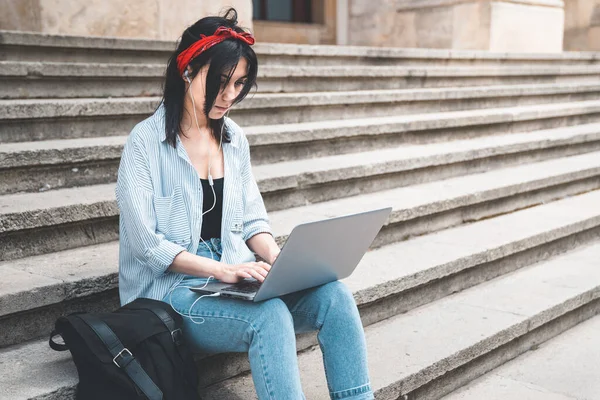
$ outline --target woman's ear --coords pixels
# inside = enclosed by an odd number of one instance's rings
[[[183,79],[185,79],[190,85],[191,83],[190,75],[192,71],[190,67],[188,66],[187,65],[185,72],[184,70]]]

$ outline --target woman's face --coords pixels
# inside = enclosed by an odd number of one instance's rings
[[[229,109],[243,88],[246,81],[247,61],[243,56],[239,61],[227,86],[224,85],[227,77],[224,73],[221,77],[221,86],[220,91],[216,98],[213,106],[208,115],[209,119],[220,119]],[[196,76],[192,81],[191,88],[196,103],[197,111],[201,113],[204,106],[205,98],[206,78],[209,67],[208,64],[201,68]]]

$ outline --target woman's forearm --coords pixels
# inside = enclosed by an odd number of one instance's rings
[[[257,254],[268,263],[272,264],[279,253],[280,249],[276,242],[271,234],[267,233],[260,233],[253,236],[245,242],[251,250]]]
[[[186,251],[181,251],[174,259],[168,270],[169,271],[189,275],[200,277],[207,277],[212,276],[216,279],[220,279],[222,268],[222,264],[218,261],[205,257],[195,255]]]
[[[212,276],[216,279],[220,279],[223,270],[223,266],[221,262],[205,257],[198,256],[186,251],[181,251],[174,259],[167,271],[200,277],[207,277]],[[251,238],[246,242],[250,249],[259,255],[263,259],[271,265],[281,250],[270,233],[259,233]]]

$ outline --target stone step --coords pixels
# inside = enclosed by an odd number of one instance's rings
[[[406,394],[416,395],[417,391],[435,392],[437,398],[476,376],[482,364],[490,369],[584,319],[600,311],[600,274],[596,261],[600,253],[600,214],[591,212],[600,199],[600,192],[595,192],[410,240],[367,252],[355,273],[344,281],[353,292],[366,328],[372,382],[379,398],[397,399]],[[49,349],[45,339],[0,350],[0,393],[11,399],[70,399],[77,377],[69,354],[55,352]],[[218,354],[203,359],[202,386],[247,371],[242,375],[202,390],[203,397],[219,399],[254,398],[246,354]],[[299,357],[307,399],[326,398],[323,372],[315,334],[298,335]],[[556,258],[550,258],[583,244],[588,246]],[[308,389],[308,380],[316,384]],[[449,296],[474,285],[471,289]],[[397,260],[405,260],[399,268]]]
[[[258,69],[258,93],[345,91],[365,90],[504,85],[511,84],[587,83],[600,81],[600,65],[583,66],[579,65],[499,66],[459,66],[455,67],[413,66],[267,66]],[[0,91],[0,99],[38,98],[111,97],[129,97],[162,96],[162,85],[164,78],[164,64],[106,64],[0,61],[0,78],[4,81]]]
[[[530,207],[600,187],[600,158],[597,153],[523,166],[376,193],[270,213],[271,225],[280,246],[296,224],[382,207],[393,206],[393,212],[371,247],[376,250],[367,253],[359,269],[365,271],[378,263],[370,259],[371,254],[385,254],[382,260],[390,260],[399,254],[410,259],[410,278],[402,284],[404,307],[423,301],[462,284],[461,278],[453,278],[444,284],[434,282],[445,269],[451,274],[460,272],[463,264],[465,269],[484,263],[493,263],[469,278],[469,282],[521,265],[525,261],[544,257],[583,241],[600,229],[600,212],[597,207],[586,205],[598,200],[599,191],[572,199],[560,201],[535,208]],[[118,243],[110,242],[0,263],[0,270],[10,283],[0,289],[0,347],[22,342],[46,334],[54,321],[61,314],[82,309],[112,309],[117,305],[116,278]],[[433,247],[454,237],[467,237],[472,234],[483,240],[480,247],[458,247],[464,251],[475,251],[476,255],[445,250],[435,257],[427,256],[428,251],[437,254]],[[356,295],[357,300],[366,306],[376,300],[377,293],[394,295],[378,283],[373,293]],[[421,272],[430,268],[440,268],[429,278],[434,285],[415,290],[427,282]],[[387,269],[374,277],[390,279],[409,270],[393,271]],[[578,213],[568,214],[572,202],[578,202]],[[371,319],[386,312],[377,308]],[[51,223],[52,216],[49,212],[42,220]],[[508,256],[505,266],[495,261]],[[522,209],[515,213],[489,219],[494,216]],[[461,224],[467,224],[460,227],[432,233]],[[401,241],[419,235],[428,235],[417,237],[406,242]]]
[[[442,113],[380,118],[311,122],[307,123],[244,127],[244,131],[250,143],[253,165],[295,160],[388,148],[408,143],[431,143],[513,132],[534,131],[538,129],[600,121],[600,101],[570,103]],[[0,173],[4,177],[0,183],[0,194],[45,191],[51,189],[116,182],[116,172],[126,136],[107,137],[11,143],[0,144]]]
[[[350,197],[356,195],[481,172],[514,165],[592,152],[600,150],[600,126],[593,124],[562,129],[489,137],[446,143],[406,146],[377,151],[257,166],[253,170],[268,211],[283,210],[292,207]],[[114,240],[118,232],[118,211],[114,197],[114,183],[83,187],[53,190],[40,193],[23,193],[0,196],[0,244],[0,260],[8,260]]]
[[[252,167],[266,204],[269,210],[281,210],[291,207],[348,197],[355,195],[469,174],[525,163],[591,152],[600,148],[600,123],[562,128],[518,134],[502,135],[442,143],[419,145],[404,145],[381,150],[261,165]]]
[[[240,126],[300,123],[298,122],[384,117],[416,114],[519,106],[577,101],[596,100],[600,99],[600,83],[515,85],[448,88],[353,91],[300,93],[259,93],[232,108],[230,115]],[[127,135],[136,123],[154,111],[160,100],[156,97],[136,98],[97,99],[46,99],[0,100],[0,141],[7,142]]]
[[[553,63],[587,65],[597,63],[600,57],[599,53],[588,52],[538,53],[496,53],[481,51],[472,51],[429,49],[409,49],[359,46],[313,45],[301,45],[257,42],[253,47],[262,65],[291,65],[295,66],[314,65],[398,65],[409,64],[452,65],[524,65]],[[96,63],[130,63],[143,64],[156,63],[165,64],[175,47],[175,42],[149,39],[116,38],[44,34],[12,31],[0,31],[0,60],[25,61],[79,62]]]
[[[308,122],[293,124],[250,126],[244,128],[252,149],[252,160],[255,165],[333,155],[343,154],[387,148],[407,143],[416,144],[435,143],[493,135],[522,132],[600,122],[600,101],[588,101],[486,109],[370,118]]]
[[[574,326],[600,313],[600,271],[597,260],[600,256],[600,243],[592,245],[530,267],[445,298],[436,302],[366,327],[365,331],[368,351],[368,361],[372,387],[378,400],[407,399],[436,399],[482,374]],[[317,345],[299,354],[299,367],[306,399],[327,399],[328,392],[321,352]],[[251,374],[247,374],[219,383],[200,392],[208,400],[239,398],[256,399]]]
[[[497,368],[447,396],[442,400],[503,400],[508,399],[553,400],[597,399],[600,392],[600,380],[598,376],[597,369],[600,364],[600,346],[598,346],[598,334],[600,330],[600,316],[596,316],[542,344],[532,347],[530,351]]]

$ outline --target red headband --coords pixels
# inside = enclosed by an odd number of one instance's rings
[[[217,29],[213,35],[208,36],[200,35],[201,39],[192,44],[185,50],[178,55],[177,60],[177,64],[180,75],[184,75],[183,74],[190,61],[204,51],[225,40],[231,38],[241,40],[250,45],[254,45],[255,41],[254,37],[249,33],[239,33],[228,27],[222,26]]]

